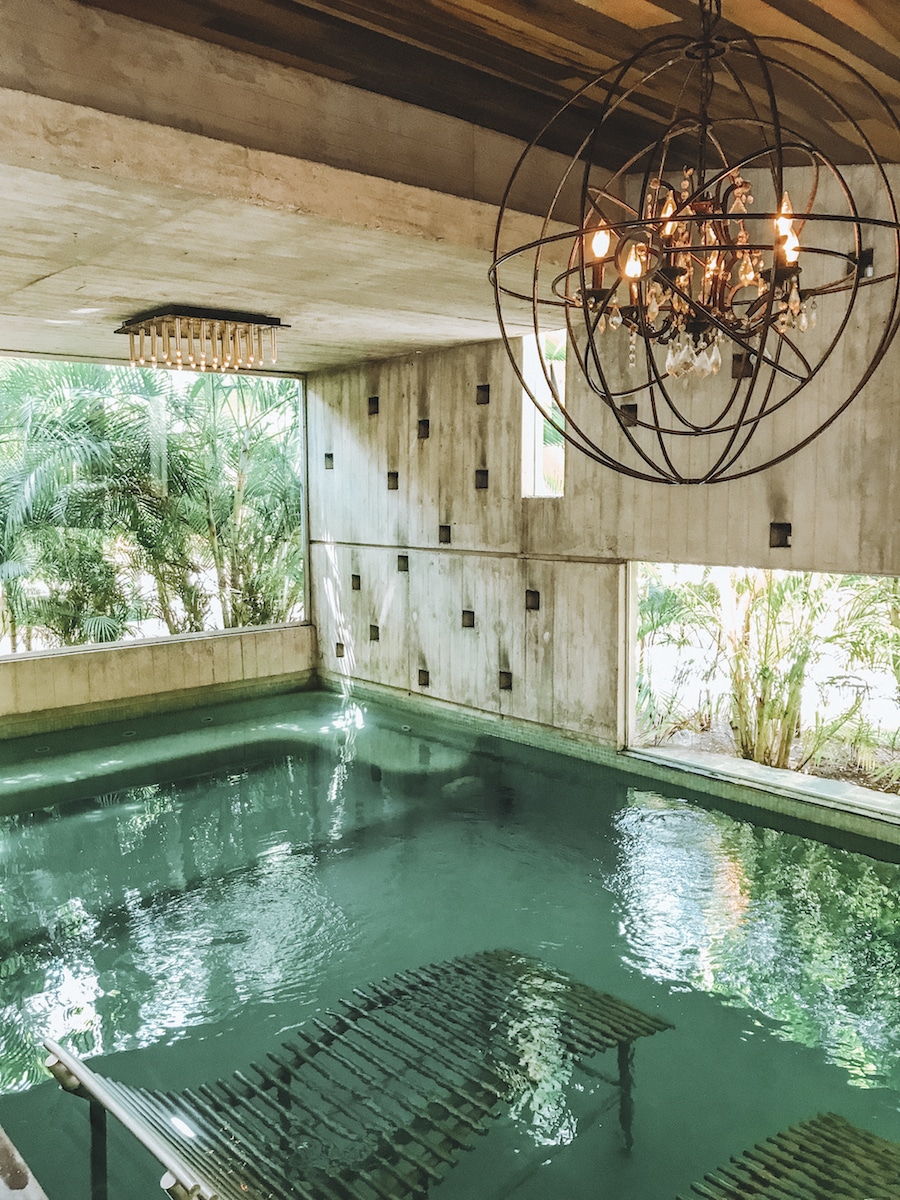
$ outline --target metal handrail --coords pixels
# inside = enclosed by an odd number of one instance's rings
[[[45,1065],[63,1089],[80,1095],[98,1104],[118,1120],[167,1170],[160,1184],[174,1200],[218,1200],[217,1192],[195,1174],[189,1165],[149,1127],[137,1118],[129,1108],[121,1103],[109,1083],[54,1041],[47,1039],[42,1043],[50,1053]]]

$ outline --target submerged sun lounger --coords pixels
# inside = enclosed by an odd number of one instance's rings
[[[836,1114],[825,1114],[801,1123],[769,1138],[691,1186],[690,1192],[677,1200],[804,1200],[897,1200],[900,1195],[900,1146],[854,1126]]]
[[[166,1170],[160,1185],[176,1200],[400,1200],[427,1195],[492,1119],[522,1103],[570,1063],[609,1050],[617,1050],[617,1076],[606,1081],[619,1087],[619,1114],[627,1146],[631,1147],[631,1065],[634,1040],[671,1027],[666,1022],[577,982],[544,963],[499,949],[400,974],[355,993],[328,1021],[314,1020],[261,1064],[192,1090],[165,1092],[133,1088],[99,1076],[69,1052],[48,1040],[48,1067],[63,1087],[91,1100],[92,1168],[96,1200],[105,1196],[105,1113],[112,1113],[158,1160]]]

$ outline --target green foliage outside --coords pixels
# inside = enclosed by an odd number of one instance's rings
[[[301,427],[297,382],[290,380],[213,375],[193,376],[95,365],[9,360],[0,363],[0,646],[5,652],[112,641],[159,629],[173,634],[292,620],[301,615],[303,581]]]
[[[761,764],[844,777],[884,790],[900,791],[900,581],[892,578],[748,569],[688,568],[643,563],[640,571],[637,664],[640,741],[659,745],[675,737],[702,749],[724,750]]]

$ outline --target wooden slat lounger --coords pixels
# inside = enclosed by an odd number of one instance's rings
[[[93,1177],[96,1200],[105,1197],[105,1112],[111,1112],[166,1168],[161,1184],[175,1200],[398,1200],[427,1195],[485,1127],[558,1065],[561,1054],[577,1061],[607,1050],[617,1050],[620,1120],[630,1145],[632,1048],[635,1039],[669,1028],[666,1022],[578,982],[535,959],[498,949],[407,972],[359,990],[325,1021],[315,1019],[263,1062],[191,1091],[167,1092],[133,1088],[97,1075],[73,1055],[50,1041],[48,1066],[62,1086],[91,1100]]]
[[[690,1192],[677,1200],[804,1200],[898,1200],[900,1196],[900,1146],[854,1126],[836,1114],[824,1114],[799,1124],[769,1138],[691,1186]]]

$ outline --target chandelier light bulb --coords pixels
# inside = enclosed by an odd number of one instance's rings
[[[780,209],[780,214],[775,220],[775,225],[778,236],[785,240],[793,229],[793,209],[789,194],[785,191],[782,198]]]
[[[783,196],[780,211],[781,215],[775,219],[776,232],[783,243],[781,250],[786,265],[795,265],[799,259],[800,249],[799,238],[793,227],[793,218],[794,214],[789,195],[786,191]]]
[[[664,204],[660,214],[660,218],[664,223],[662,230],[662,236],[667,239],[671,238],[675,232],[676,222],[670,219],[674,213],[676,208],[676,204],[674,194],[670,191]]]
[[[644,272],[644,266],[642,257],[638,249],[638,243],[632,243],[624,267],[625,276],[632,281],[640,279]]]
[[[607,225],[603,222],[594,232],[591,239],[590,248],[591,255],[594,260],[600,260],[604,259],[608,256],[611,239],[610,231]]]

